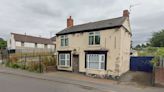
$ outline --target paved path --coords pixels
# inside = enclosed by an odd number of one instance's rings
[[[48,76],[44,74],[41,74],[33,73],[25,71],[12,69],[8,68],[0,67],[0,90],[3,92],[164,92],[164,88],[156,88],[150,87],[142,88],[138,88],[131,86],[122,85],[118,85],[114,83],[109,83],[105,82],[103,83],[93,82],[81,80],[72,79],[64,77],[54,76]]]

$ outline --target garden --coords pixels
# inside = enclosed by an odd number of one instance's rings
[[[21,69],[26,70],[33,72],[41,73],[51,71],[49,70],[53,71],[51,70],[56,70],[56,56],[51,54],[28,54],[30,53],[26,54],[20,54],[16,53],[18,54],[9,54],[8,57],[5,62],[2,63],[5,65],[5,66],[17,69]]]

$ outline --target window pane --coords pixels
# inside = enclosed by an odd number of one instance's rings
[[[100,36],[98,35],[96,36],[95,37],[95,44],[100,44]]]
[[[61,46],[64,46],[64,39],[61,39]]]
[[[89,62],[89,68],[95,69],[99,69],[99,65],[98,62]]]
[[[69,60],[70,60],[70,54],[66,54],[66,59]]]
[[[94,36],[89,36],[89,45],[93,45],[94,43]]]
[[[70,64],[70,60],[65,61],[67,62],[67,66],[71,65]]]
[[[101,69],[105,69],[105,63],[103,62],[101,62]]]
[[[60,65],[65,65],[65,60],[60,60]]]
[[[105,62],[105,55],[101,55],[101,62]]]
[[[64,54],[60,54],[60,59],[65,59],[65,55]]]
[[[68,46],[68,38],[66,38],[65,41],[65,46]]]

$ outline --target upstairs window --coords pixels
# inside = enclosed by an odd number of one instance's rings
[[[24,47],[24,42],[21,42],[21,46]]]
[[[89,45],[99,45],[100,43],[100,32],[90,32],[89,35]]]
[[[47,44],[46,45],[45,43],[44,48],[47,48]]]
[[[68,42],[69,44],[68,40],[68,36],[64,35],[62,36],[61,37],[61,46],[68,46]]]
[[[37,48],[37,43],[35,43],[35,48]]]

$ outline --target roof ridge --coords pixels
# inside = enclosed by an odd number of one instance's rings
[[[83,24],[76,25],[68,28],[66,28],[57,33],[56,35],[68,34],[80,32],[84,32],[97,30],[106,29],[117,27],[118,27],[122,26],[124,22],[126,19],[127,18],[122,16],[120,17],[112,18],[98,21],[85,23]]]
[[[51,38],[40,37],[29,35],[16,33],[12,33],[10,34],[16,35],[25,36],[37,38],[45,39],[49,40]]]
[[[107,19],[102,20],[91,22],[89,22],[85,23],[72,26],[72,27],[66,28],[64,29],[69,29],[76,26],[80,26],[85,25],[92,23],[102,22],[103,21],[112,20],[116,19],[123,18],[123,16],[119,17],[118,17]]]

